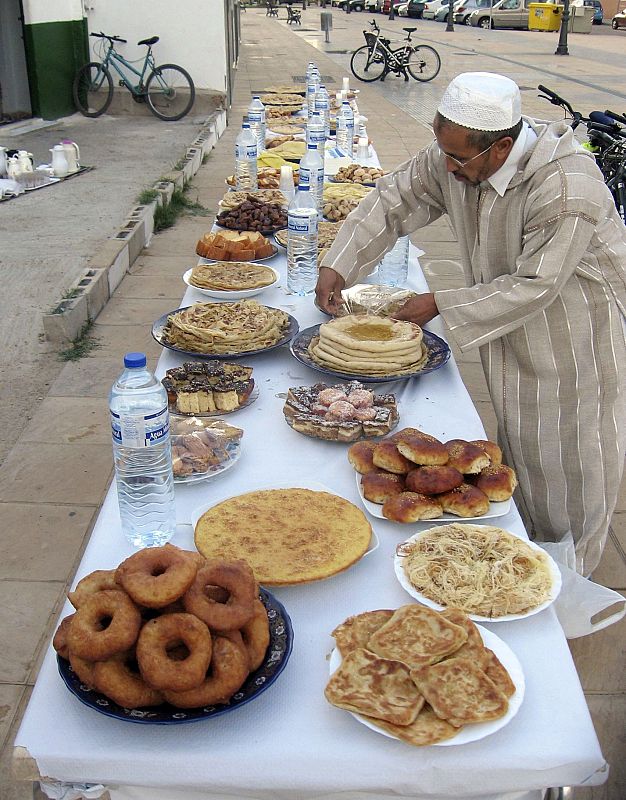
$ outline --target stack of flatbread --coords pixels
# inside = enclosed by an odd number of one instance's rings
[[[367,376],[391,376],[415,373],[427,360],[427,351],[423,343],[423,333],[416,324],[365,314],[351,314],[330,321],[320,326],[318,335],[311,340],[308,351],[312,359],[321,366],[342,372]]]
[[[271,268],[258,264],[247,262],[219,261],[214,263],[199,265],[193,268],[189,280],[190,284],[199,288],[228,291],[246,290],[269,286],[277,280],[277,275]]]
[[[408,605],[395,610],[376,610],[349,617],[332,632],[343,661],[332,675],[325,690],[325,696],[331,704],[357,714],[393,736],[416,746],[430,745],[454,737],[464,725],[499,719],[508,712],[508,700],[517,690],[508,673],[492,651],[484,647],[479,631],[466,615],[455,609],[438,612],[416,605]]]

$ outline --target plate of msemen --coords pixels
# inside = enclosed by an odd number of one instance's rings
[[[552,604],[561,590],[562,579],[558,567],[548,553],[534,543],[494,526],[467,524],[457,519],[454,523],[418,532],[397,547],[394,562],[395,575],[406,592],[424,605],[439,610],[448,607],[459,608],[473,620],[480,622],[507,622],[526,618],[540,612]],[[413,567],[416,571],[414,578],[409,574]],[[424,552],[419,548],[420,539],[424,547]]]
[[[515,691],[508,699],[508,708],[504,715],[494,720],[467,724],[460,728],[456,734],[451,737],[435,742],[428,746],[457,746],[480,740],[495,733],[505,727],[518,712],[523,702],[525,691],[525,679],[521,665],[516,655],[502,639],[492,632],[481,626],[476,626],[481,636],[484,646],[492,651],[505,669],[515,687]],[[354,718],[371,730],[390,738],[402,740],[389,731],[377,724],[375,718],[348,711]],[[343,658],[336,647],[331,654],[329,664],[330,675],[339,667]],[[433,713],[429,706],[424,707]]]
[[[264,660],[260,667],[250,674],[242,686],[230,699],[228,703],[189,709],[177,708],[168,704],[147,708],[124,708],[101,693],[85,685],[74,671],[68,661],[57,654],[57,664],[60,675],[68,690],[82,703],[93,710],[110,717],[124,721],[143,724],[169,725],[203,721],[231,712],[255,699],[273,684],[284,669],[291,654],[293,643],[293,631],[290,617],[281,602],[264,589],[260,589],[259,596],[267,611],[270,633],[270,641]]]
[[[241,358],[270,351],[287,343],[298,333],[299,327],[297,320],[292,316],[281,310],[263,306],[261,308],[271,312],[271,316],[276,317],[278,330],[267,342],[259,346],[254,342],[254,338],[248,340],[250,345],[243,345],[243,350],[239,344],[229,350],[230,345],[218,343],[217,346],[195,339],[192,332],[191,342],[187,337],[184,341],[178,341],[175,335],[173,340],[170,332],[172,315],[186,312],[195,307],[193,306],[179,308],[166,313],[156,320],[152,327],[152,336],[161,346],[184,355],[202,359],[212,359]],[[232,307],[239,303],[250,303],[257,302],[252,299],[244,299],[233,303],[195,304],[196,307],[204,305],[219,305],[227,307]],[[192,350],[197,340],[198,348]],[[230,314],[226,308],[225,313]],[[209,319],[206,324],[211,324]]]
[[[288,202],[284,194],[278,189],[258,189],[251,191],[244,191],[232,190],[227,192],[219,202],[218,206],[223,209],[231,209],[241,205],[244,201],[249,200],[265,203],[276,204],[287,206]]]
[[[254,296],[275,285],[280,279],[280,274],[273,268],[248,262],[215,262],[199,265],[186,271],[183,276],[183,281],[201,294],[218,299],[235,300]],[[249,283],[257,283],[257,285],[246,287]],[[233,288],[216,288],[227,285]],[[197,285],[204,282],[203,286]]]
[[[503,516],[509,513],[511,506],[511,498],[501,502],[489,502],[489,510],[486,514],[475,517],[465,517],[461,518],[452,514],[442,512],[441,516],[431,520],[422,520],[428,522],[454,522],[483,520],[495,518]],[[366,499],[364,496],[361,481],[362,475],[355,472],[355,476],[360,498],[365,508],[371,516],[381,519],[387,519],[382,512],[382,504],[378,504]],[[386,520],[393,522],[393,520]]]
[[[302,84],[284,84],[280,85],[273,85],[266,88],[262,91],[270,95],[279,94],[287,94],[306,95],[306,85]]]
[[[361,381],[365,383],[381,383],[418,377],[432,372],[444,366],[450,357],[450,349],[444,340],[432,333],[423,329],[423,342],[426,349],[426,360],[422,367],[412,373],[397,375],[392,374],[379,376],[357,374],[334,369],[318,364],[310,355],[308,349],[311,342],[319,333],[320,324],[301,330],[292,340],[290,347],[292,355],[303,364],[325,374],[346,379],[352,379]]]

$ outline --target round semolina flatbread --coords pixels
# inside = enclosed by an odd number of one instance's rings
[[[418,352],[423,336],[421,329],[416,324],[365,314],[352,314],[334,319],[320,326],[320,336],[322,340],[327,339],[351,351],[370,353],[383,353],[406,352],[412,349]]]
[[[347,500],[327,492],[296,488],[253,491],[222,501],[204,513],[197,522],[195,529],[195,543],[199,552],[206,557],[243,558],[250,564],[258,581],[265,585],[291,585],[324,579],[348,568],[364,555],[370,544],[372,529],[363,512]]]

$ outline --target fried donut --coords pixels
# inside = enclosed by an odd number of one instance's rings
[[[73,671],[78,677],[82,684],[92,689],[96,688],[95,675],[95,662],[88,661],[79,657],[70,651],[69,656],[69,660]]]
[[[155,689],[171,689],[175,691],[186,691],[199,685],[203,680],[211,660],[212,646],[211,634],[205,624],[190,614],[184,613],[174,613],[160,616],[146,623],[140,633],[136,649],[137,659],[141,673],[147,683]],[[181,643],[188,649],[187,658],[180,659],[180,651],[172,658],[169,651],[176,650]]]
[[[134,554],[119,565],[116,571],[116,580],[137,604],[150,608],[161,608],[170,604],[182,596],[193,582],[198,568],[199,561],[173,545],[167,544],[162,547],[143,549]]]
[[[78,609],[87,597],[99,591],[108,590],[117,590],[120,586],[116,583],[115,576],[115,570],[96,570],[80,580],[73,592],[69,592],[67,596],[74,608]]]
[[[239,630],[248,655],[249,663],[248,665],[250,672],[256,670],[263,662],[270,640],[269,622],[266,609],[263,603],[258,598],[253,602],[254,610],[253,617]]]
[[[67,634],[72,621],[75,615],[71,614],[63,619],[55,632],[52,642],[53,647],[58,654],[64,659],[69,660],[69,648],[67,642]]]
[[[227,561],[219,558],[207,559],[207,565],[199,570],[193,583],[183,598],[186,610],[200,619],[214,631],[226,631],[240,628],[252,618],[254,611],[253,602],[256,596],[254,575],[248,564],[242,560]],[[205,593],[205,587],[216,587],[224,588],[230,594],[225,602],[217,601]]]
[[[188,691],[179,691],[167,690],[163,692],[165,698],[170,704],[180,708],[194,708],[226,703],[242,685],[249,674],[248,665],[248,656],[246,650],[223,636],[218,636],[214,639],[212,656],[209,669],[203,682],[198,686]]]
[[[143,679],[139,671],[134,653],[128,652],[94,664],[93,677],[97,689],[123,708],[133,708],[160,705],[163,701],[163,695],[158,691],[150,687]]]
[[[103,661],[116,654],[130,649],[136,642],[141,624],[141,615],[139,610],[125,593],[119,590],[104,590],[91,595],[84,601],[76,612],[67,632],[67,643],[72,654],[90,661]]]

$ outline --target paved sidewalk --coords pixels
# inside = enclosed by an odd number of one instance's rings
[[[4,558],[0,568],[0,637],[7,643],[0,657],[0,743],[4,743],[0,765],[0,797],[4,800],[25,800],[32,797],[30,785],[13,781],[9,774],[12,741],[65,594],[111,477],[112,460],[106,398],[112,381],[119,372],[123,353],[129,349],[145,350],[153,367],[160,352],[149,333],[153,320],[178,304],[185,288],[180,276],[194,261],[195,240],[211,226],[209,219],[188,217],[157,237],[139,258],[93,326],[102,346],[87,358],[64,367],[0,470],[0,523],[4,532]],[[251,91],[302,74],[312,57],[336,87],[346,73],[343,54],[329,51],[354,48],[368,15],[346,15],[334,10],[335,26],[327,53],[319,36],[319,9],[304,11],[302,31],[289,29],[284,21],[265,18],[265,12],[252,10],[242,16],[243,42],[230,125],[193,181],[192,188],[201,203],[215,211],[224,191],[224,179],[233,169],[233,144]],[[393,168],[430,140],[427,111],[452,75],[464,69],[503,69],[511,59],[539,62],[544,41],[553,52],[555,35],[457,29],[453,44],[443,40],[445,25],[420,24],[420,34],[441,49],[445,67],[433,85],[405,85],[395,79],[380,85],[362,85],[359,101],[384,168]],[[576,791],[576,800],[622,800],[626,793],[622,734],[626,717],[626,677],[623,670],[623,643],[626,626],[622,623],[571,645],[606,757],[613,764],[610,784],[597,789]],[[445,219],[425,230],[418,241],[426,253],[421,262],[433,288],[456,285],[459,276],[458,247]],[[569,75],[592,75],[594,83],[624,87],[624,69],[604,46],[596,51],[594,35],[585,38],[585,57],[571,56],[567,64]],[[595,580],[616,589],[626,590],[626,497],[624,493],[614,520],[615,531]],[[476,354],[459,360],[461,371],[490,436],[495,436],[494,418]],[[626,105],[622,96],[608,94],[563,76],[561,83],[546,81],[583,108]],[[512,77],[530,88],[537,84],[536,68],[519,66]],[[536,102],[530,89],[523,94],[530,112],[551,115],[550,105]],[[487,35],[489,56],[473,57],[471,53]],[[546,68],[564,72],[563,61],[554,64],[545,55]],[[399,30],[407,21],[388,22],[380,16],[385,26]]]

